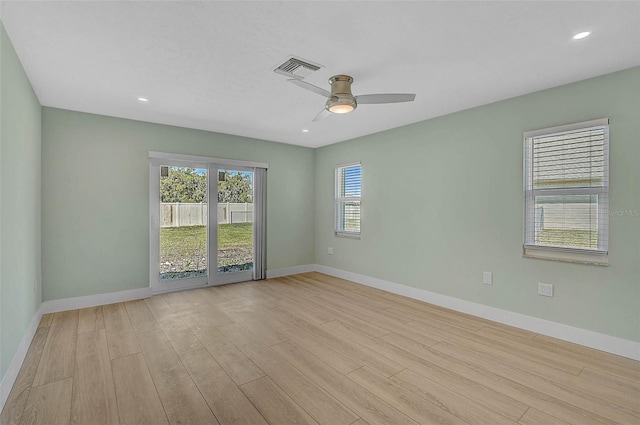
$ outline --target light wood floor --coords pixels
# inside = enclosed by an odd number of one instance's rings
[[[469,316],[316,273],[309,273],[290,277],[175,293],[142,300],[58,313],[44,316],[1,418],[1,424],[260,424],[321,424],[325,425],[424,424],[542,425],[640,424],[640,363],[634,361]]]

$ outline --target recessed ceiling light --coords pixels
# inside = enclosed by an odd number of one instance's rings
[[[307,129],[303,129],[302,132],[307,133],[310,131]]]
[[[141,102],[148,102],[149,100],[148,98],[142,97],[138,97],[137,99]]]
[[[577,40],[582,39],[590,35],[592,33],[588,31],[584,31],[586,32],[581,32],[574,35],[573,38],[573,39]]]

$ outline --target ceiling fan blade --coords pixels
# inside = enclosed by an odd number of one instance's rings
[[[290,79],[286,81],[288,81],[304,89],[311,91],[320,95],[324,97],[329,98],[332,96],[331,92],[298,79]]]
[[[359,104],[377,104],[392,103],[409,102],[414,101],[416,94],[368,94],[366,95],[362,95],[356,96],[356,102]]]
[[[315,122],[319,121],[325,118],[331,114],[332,113],[325,109],[324,109],[316,115],[312,121]]]

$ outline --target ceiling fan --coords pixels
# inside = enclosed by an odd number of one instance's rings
[[[331,85],[331,92],[319,87],[311,84],[299,79],[291,79],[287,81],[300,87],[318,94],[327,98],[325,108],[320,113],[316,115],[313,121],[318,121],[326,117],[332,113],[339,114],[347,113],[351,112],[357,108],[358,104],[377,104],[407,102],[414,101],[416,94],[397,94],[393,93],[379,94],[369,94],[354,96],[351,91],[352,77],[347,75],[335,75],[328,80]]]

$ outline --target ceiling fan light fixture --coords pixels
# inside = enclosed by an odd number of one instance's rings
[[[351,112],[357,108],[357,103],[353,97],[333,97],[326,101],[325,107],[329,112],[337,114],[342,114]]]
[[[289,79],[289,82],[302,88],[322,96],[326,99],[325,108],[316,115],[312,121],[315,122],[322,120],[331,114],[344,114],[352,112],[357,108],[358,104],[382,104],[406,102],[411,102],[415,100],[416,95],[407,93],[385,93],[369,94],[354,96],[351,90],[351,85],[354,79],[350,76],[342,74],[332,76],[329,80],[331,87],[331,92],[297,78]]]
[[[353,81],[353,77],[346,75],[335,75],[330,78],[329,82],[331,85],[331,90],[332,96],[327,101],[325,107],[331,113],[339,114],[350,113],[358,107],[355,99],[351,92],[351,85]]]
[[[352,105],[346,104],[342,105],[338,104],[331,107],[329,109],[330,112],[338,114],[342,114],[351,112],[355,109]]]

